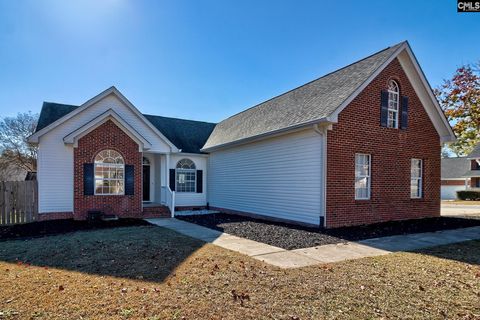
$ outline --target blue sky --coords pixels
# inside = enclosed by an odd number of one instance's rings
[[[388,1],[302,1],[218,0],[186,1],[94,0],[76,1],[54,0],[0,0],[0,116],[9,116],[21,111],[39,112],[43,100],[79,105],[113,84],[144,113],[215,122],[400,41],[408,40],[432,86],[438,86],[443,79],[451,76],[457,65],[480,61],[478,34],[480,27],[480,13],[456,13],[456,0]]]

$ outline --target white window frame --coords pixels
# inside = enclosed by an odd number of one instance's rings
[[[388,100],[387,123],[387,127],[390,128],[398,129],[399,111],[399,100],[400,92],[399,87],[396,81],[390,80],[388,84]]]
[[[178,161],[176,166],[175,173],[175,191],[179,193],[195,193],[197,192],[196,187],[197,180],[196,171],[196,166],[194,161],[190,159],[186,158],[185,158]],[[179,187],[179,175],[183,173],[193,173],[194,178],[193,181],[193,191],[181,191]],[[184,168],[179,168],[180,163],[186,160],[192,162],[193,168],[188,169]]]
[[[94,195],[103,196],[112,196],[120,195],[120,196],[125,194],[125,163],[122,155],[118,152],[114,150],[110,149],[104,149],[97,154],[94,161]],[[116,181],[120,182],[122,191],[117,193],[97,193],[97,181]],[[122,169],[122,178],[113,178],[97,177],[97,169],[99,167],[111,169]],[[121,160],[121,163],[115,163],[99,162],[98,158],[104,151],[110,152],[114,152],[118,155]]]
[[[355,192],[355,200],[369,200],[371,196],[371,156],[370,154],[356,153],[355,156],[355,188],[354,186]],[[366,191],[366,196],[363,197],[358,195],[357,190],[364,189],[357,186],[357,179],[366,179],[367,181]],[[368,164],[367,174],[362,174],[361,171],[357,169],[357,166],[364,166]]]
[[[411,173],[410,194],[410,198],[413,199],[421,199],[423,196],[423,159],[413,158],[411,160]],[[417,186],[418,186],[416,194],[413,194],[414,181]],[[415,166],[418,170],[418,175],[416,175],[414,168]]]

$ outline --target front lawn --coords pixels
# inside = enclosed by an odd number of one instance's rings
[[[480,318],[480,240],[425,250],[420,253],[398,253],[390,255],[298,269],[281,270],[234,252],[189,238],[159,227],[139,226],[78,232],[35,239],[0,242],[0,319],[307,319],[426,318],[441,319],[445,318],[476,319]]]
[[[478,205],[476,206],[480,205],[480,201],[470,200],[442,200],[442,205]]]

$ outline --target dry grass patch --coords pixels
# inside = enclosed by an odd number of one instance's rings
[[[447,205],[480,205],[480,201],[464,200],[444,200],[440,203]]]
[[[189,238],[159,227],[130,227],[86,232],[21,241],[21,240],[0,243],[0,319],[324,319],[408,318],[415,319],[438,319],[445,318],[480,319],[480,240],[426,250],[421,253],[404,253],[299,269],[282,270],[227,250]]]

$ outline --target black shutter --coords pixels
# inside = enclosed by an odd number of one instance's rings
[[[135,180],[134,173],[134,165],[125,165],[125,195],[134,195]]]
[[[384,90],[382,90],[381,93],[381,117],[380,122],[382,127],[387,127],[388,111],[388,95],[389,97],[388,91]]]
[[[203,171],[201,170],[197,170],[196,173],[196,193],[202,193],[203,191]]]
[[[175,191],[176,180],[175,169],[170,169],[169,172],[169,186],[171,190],[171,191]]]
[[[83,168],[83,172],[84,180],[83,178],[84,184],[84,195],[94,195],[94,164],[92,163],[84,163]]]
[[[407,129],[408,123],[408,97],[404,96],[402,96],[401,99],[401,117],[400,128],[403,129]]]

